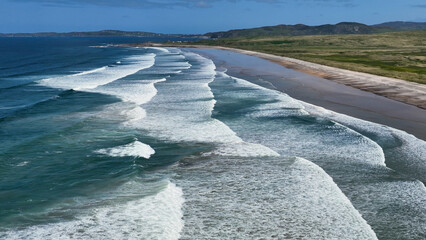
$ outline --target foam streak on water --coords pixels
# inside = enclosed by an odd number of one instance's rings
[[[310,160],[325,170],[334,180],[375,231],[379,238],[388,239],[421,239],[424,233],[422,224],[413,224],[413,218],[418,222],[426,222],[426,206],[421,203],[426,201],[426,192],[423,184],[409,176],[419,176],[416,171],[423,172],[422,168],[425,164],[422,150],[425,143],[405,133],[386,127],[381,128],[374,124],[330,112],[312,105],[297,101],[277,91],[263,88],[247,82],[242,79],[232,78],[223,73],[219,73],[217,78],[211,85],[217,101],[216,108],[216,117],[224,122],[244,140],[264,145],[270,148],[283,156],[299,156]],[[395,168],[399,173],[387,168],[395,161],[399,161],[401,166]],[[407,178],[400,174],[405,171],[404,164],[412,167]],[[395,138],[389,138],[398,133],[407,137],[395,142]],[[236,111],[239,115],[232,118],[226,117]]]
[[[55,88],[80,90],[84,90],[96,88],[98,86],[103,85],[116,80],[135,73],[143,69],[153,66],[155,59],[155,54],[151,53],[145,55],[129,57],[124,60],[128,63],[125,65],[121,65],[106,66],[88,71],[66,76],[44,79],[39,82],[41,85],[50,87]]]
[[[416,138],[412,135],[400,130],[395,129],[390,127],[358,119],[331,111],[329,110],[306,103],[303,103],[305,107],[310,114],[324,117],[343,124],[363,134],[376,141],[384,149],[388,166],[400,172],[416,178],[423,182],[426,182],[426,161],[426,142]]]
[[[155,150],[150,147],[150,146],[145,144],[138,141],[133,142],[123,146],[120,146],[106,149],[102,149],[95,151],[98,153],[108,155],[114,157],[123,157],[127,156],[136,157],[141,157],[146,159],[150,159],[151,155],[155,154]]]
[[[176,77],[168,78],[166,82],[157,84],[159,92],[152,101],[145,105],[148,113],[146,118],[134,123],[135,127],[147,130],[156,137],[171,141],[182,142],[217,143],[216,150],[209,154],[231,155],[234,154],[244,154],[248,156],[277,156],[277,153],[261,145],[246,143],[240,138],[227,126],[221,122],[211,117],[215,102],[214,97],[208,84],[213,81],[216,73],[215,66],[212,61],[192,53],[185,53],[184,57],[194,62],[189,71],[182,73]]]
[[[114,83],[101,86],[94,89],[93,91],[101,93],[108,94],[116,96],[120,98],[124,101],[132,102],[138,105],[144,104],[148,102],[157,94],[157,90],[154,85],[156,83],[162,82],[167,80],[164,77],[163,79],[153,80],[128,80],[123,83],[118,83],[114,84]]]
[[[185,197],[184,212],[185,226],[182,233],[182,239],[196,239],[200,237],[207,239],[353,239],[376,239],[375,234],[358,212],[329,176],[320,168],[309,161],[299,158],[245,158],[243,165],[240,158],[236,157],[225,158],[221,157],[185,166],[178,170],[181,176],[176,183],[184,187]]]
[[[216,74],[215,66],[211,61],[193,53],[183,53],[191,65],[191,69],[156,85],[159,93],[145,105],[147,116],[139,121],[135,122],[134,126],[147,132],[154,137],[172,142],[194,144],[206,144],[212,148],[198,155],[188,157],[188,161],[198,159],[202,163],[192,162],[187,168],[185,164],[175,170],[179,177],[173,180],[182,188],[187,201],[184,207],[184,218],[185,224],[182,239],[195,239],[200,237],[221,239],[226,237],[243,239],[252,236],[268,238],[272,236],[284,237],[317,236],[325,230],[330,238],[342,236],[348,239],[355,239],[361,237],[367,239],[375,239],[375,234],[357,211],[328,176],[315,165],[313,172],[303,175],[307,182],[319,183],[331,192],[320,193],[309,187],[298,193],[295,189],[301,188],[300,183],[291,184],[286,181],[283,172],[290,160],[281,158],[277,152],[260,144],[247,142],[242,139],[224,123],[212,117],[212,113],[215,106],[216,100],[209,85],[213,83]],[[293,208],[289,208],[287,212],[272,214],[268,211],[278,211],[290,203],[304,205],[299,207],[311,215],[289,215]],[[311,198],[303,195],[331,197],[320,201],[321,208],[305,200]],[[299,225],[311,218],[319,220],[308,225],[311,231]],[[323,228],[330,225],[335,220],[345,228]],[[257,198],[269,196],[270,202]],[[267,188],[269,181],[274,181],[275,185]],[[301,195],[290,199],[287,196],[297,195]],[[205,197],[204,191],[211,192]],[[294,175],[300,177],[301,173],[299,172]],[[278,170],[270,172],[271,168]],[[284,228],[277,227],[279,223]],[[282,182],[275,181],[282,178]],[[265,225],[262,221],[269,222]]]
[[[60,239],[146,239],[160,240],[167,239],[173,240],[179,238],[181,230],[183,226],[181,207],[184,201],[182,197],[182,190],[174,184],[169,182],[163,190],[155,195],[117,205],[112,206],[89,209],[86,215],[80,216],[76,220],[31,227],[27,229],[7,232],[2,234],[0,232],[0,237],[7,239],[49,239],[53,240]]]

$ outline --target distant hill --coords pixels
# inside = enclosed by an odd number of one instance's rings
[[[103,31],[81,32],[72,32],[62,33],[52,32],[30,33],[9,33],[1,34],[0,32],[0,37],[162,37],[160,36],[169,37],[195,37],[195,35],[167,34],[161,34],[148,32],[134,31],[130,31],[108,30],[101,30]]]
[[[315,26],[310,26],[301,24],[291,25],[286,25],[268,26],[255,28],[234,30],[218,32],[213,32],[202,35],[170,34],[163,34],[139,31],[130,31],[108,30],[85,32],[71,32],[63,33],[51,32],[29,33],[0,33],[0,37],[183,37],[206,38],[218,38],[241,37],[270,36],[292,36],[315,35],[327,35],[350,34],[368,34],[386,32],[392,32],[410,30],[417,30],[426,29],[426,22],[406,22],[399,21],[395,22],[388,22],[369,26],[364,24],[353,22],[342,22],[334,25],[330,24]]]
[[[372,25],[374,27],[386,28],[390,28],[400,30],[421,30],[426,29],[426,22],[408,22],[400,21],[396,21],[394,22],[388,22],[380,24]]]
[[[315,35],[326,35],[349,34],[368,34],[386,32],[390,32],[406,30],[422,29],[426,29],[426,23],[402,22],[392,22],[369,26],[364,24],[353,22],[343,22],[333,25],[329,24],[316,26],[309,26],[301,24],[293,25],[283,25],[271,26],[247,29],[233,30],[221,32],[213,32],[205,34],[205,36],[212,38],[247,37],[262,36],[292,36]]]

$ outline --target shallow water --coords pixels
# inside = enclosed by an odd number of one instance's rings
[[[0,164],[0,237],[6,239],[103,239],[107,238],[148,239],[222,239],[226,238],[307,239],[425,239],[426,190],[421,182],[425,167],[426,143],[401,131],[341,115],[296,100],[282,93],[264,88],[244,80],[228,76],[225,69],[217,69],[213,62],[197,54],[173,48],[123,48],[107,47],[99,42],[81,43],[69,46],[57,39],[57,49],[50,54],[42,51],[13,56],[9,63],[3,58],[0,73]]]

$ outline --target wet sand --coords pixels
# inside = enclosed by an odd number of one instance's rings
[[[288,68],[303,72],[349,86],[379,95],[401,102],[416,106],[426,110],[426,85],[402,80],[365,73],[341,69],[296,59],[251,51],[231,48],[220,48],[223,49],[258,57],[271,61]]]
[[[205,56],[213,60],[218,68],[227,69],[228,75],[245,79],[268,88],[277,90],[285,93],[294,98],[341,113],[358,118],[377,123],[393,127],[407,132],[421,139],[426,140],[426,110],[421,108],[369,92],[310,74],[298,71],[284,67],[280,64],[261,58],[229,50],[206,48],[192,48],[187,49]]]
[[[127,44],[123,46],[129,46],[138,47],[142,46],[147,47],[151,46],[166,47],[194,48],[209,49],[218,49],[231,51],[261,58],[278,64],[290,69],[292,69],[349,86],[381,96],[421,108],[426,110],[426,85],[382,76],[359,72],[336,68],[297,59],[285,57],[269,54],[252,51],[233,48],[217,46],[187,45],[159,44],[160,43],[144,43],[140,44]]]

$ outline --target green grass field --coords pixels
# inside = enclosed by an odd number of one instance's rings
[[[426,30],[414,31],[375,34],[361,35],[333,35],[301,36],[269,37],[237,38],[223,38],[216,40],[210,40],[197,42],[196,44],[222,46],[250,50],[299,59],[335,67],[402,79],[419,83],[426,84]]]

